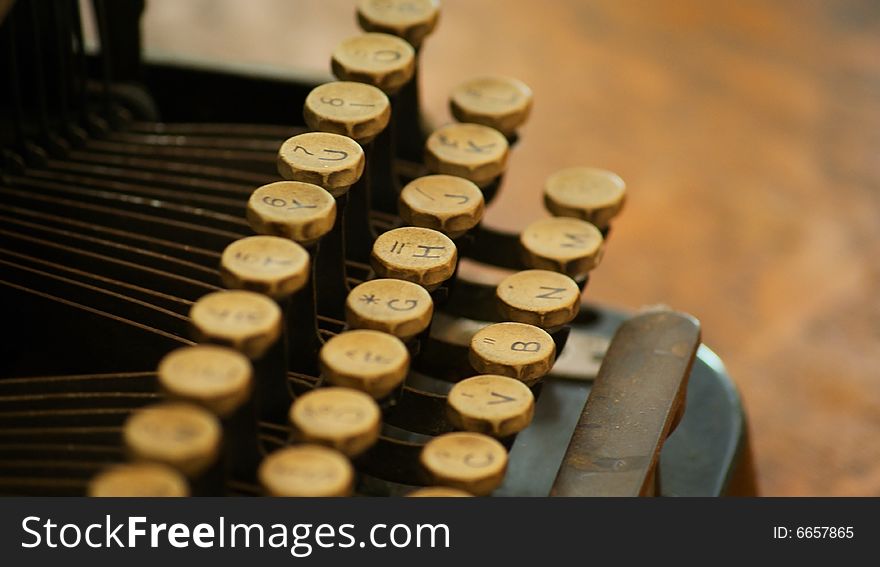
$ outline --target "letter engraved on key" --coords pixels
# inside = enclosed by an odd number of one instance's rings
[[[400,243],[399,241],[395,241],[392,246],[390,250],[390,252],[400,254],[406,245],[406,243]],[[399,249],[398,247],[399,244]]]
[[[524,342],[522,341],[517,341],[512,343],[510,349],[511,351],[528,352],[536,352],[540,350],[541,346],[539,342],[533,341]]]
[[[545,293],[536,295],[535,298],[545,299],[560,300],[564,298],[555,295],[566,290],[564,288],[557,288],[546,286],[540,286],[539,290],[540,289],[545,290],[551,290]]]
[[[570,241],[562,243],[560,247],[569,248],[580,248],[584,247],[587,243],[587,239],[590,235],[582,234],[565,233],[566,238],[570,239]]]
[[[466,151],[473,153],[485,153],[496,145],[494,142],[481,146],[475,144],[472,140],[468,140],[468,148]]]
[[[364,363],[386,364],[390,362],[390,359],[378,354],[376,354],[371,351],[367,350],[360,358]],[[349,358],[354,359],[356,358],[359,351],[355,350],[350,350],[345,353]]]
[[[318,158],[319,160],[324,161],[341,161],[345,159],[349,156],[348,152],[342,151],[343,150],[338,150],[324,149],[323,152],[333,154],[341,154],[341,157],[327,158]]]
[[[364,294],[359,300],[369,305],[369,304],[378,303],[380,299],[376,297],[375,294]]]
[[[292,153],[294,153],[300,150],[301,150],[305,153],[310,156],[314,156],[314,154],[304,147],[300,145],[297,145],[292,151]]]
[[[418,301],[413,299],[408,299],[403,301],[404,307],[398,307],[394,305],[397,303],[402,301],[398,299],[392,299],[387,302],[387,307],[395,311],[409,311],[413,309],[418,305]]]
[[[465,204],[465,203],[469,202],[470,198],[468,196],[459,194],[451,194],[447,193],[443,196],[452,199],[461,199],[458,204],[461,205]]]
[[[382,50],[377,50],[373,55],[373,59],[378,62],[387,63],[399,60],[403,56],[399,51],[388,49],[384,49]]]
[[[434,201],[435,200],[433,197],[418,186],[414,186],[415,190],[430,200]]]
[[[438,259],[443,257],[439,255],[432,255],[431,252],[433,250],[444,250],[447,248],[444,246],[437,246],[421,245],[417,247],[423,249],[423,252],[419,254],[413,254],[412,257],[426,258],[431,259]]]
[[[292,210],[303,208],[315,208],[318,206],[313,204],[310,205],[301,203],[298,199],[295,198],[291,200],[292,206],[287,209]]]
[[[491,394],[493,396],[500,399],[487,402],[487,405],[494,405],[512,402],[517,400],[515,398],[508,396],[492,391]]]
[[[490,453],[486,453],[480,458],[472,453],[467,453],[463,459],[463,463],[468,466],[474,468],[483,468],[491,465],[494,461],[494,456]]]
[[[457,149],[459,145],[458,140],[451,140],[444,134],[440,134],[438,139],[440,143],[446,146],[452,147]]]

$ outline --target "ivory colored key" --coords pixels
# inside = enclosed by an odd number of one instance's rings
[[[249,199],[247,207],[247,218],[251,227],[255,232],[266,235],[274,235],[294,240],[304,245],[308,245],[320,238],[333,228],[336,218],[336,205],[334,197],[321,187],[313,184],[291,181],[281,181],[262,186],[255,191]]]
[[[267,297],[249,291],[232,290],[211,293],[200,298],[192,307],[190,311],[191,323],[198,341],[219,344],[232,347],[251,359],[258,359],[269,350],[281,336],[282,328],[282,317],[280,309],[276,303]]]
[[[478,375],[459,382],[449,392],[447,400],[447,414],[450,420],[457,428],[498,437],[506,437],[525,429],[531,422],[534,412],[534,397],[530,389],[519,380],[501,375]]]
[[[467,432],[453,432],[436,437],[425,445],[420,456],[421,464],[437,484],[462,490],[478,496],[488,495],[502,483],[508,460],[507,453],[503,445],[491,437],[477,433]]]
[[[346,321],[351,329],[371,329],[391,334],[403,340],[411,339],[426,329],[430,323],[433,313],[433,301],[429,293],[421,285],[398,279],[373,279],[358,285],[349,293],[346,304]]]
[[[433,486],[418,489],[406,494],[406,497],[471,497],[473,495],[465,491],[447,487]]]
[[[422,42],[435,28],[439,18],[439,0],[359,0],[357,7],[358,22],[363,30],[371,32],[379,32],[393,35],[404,39],[417,49],[421,46]]]
[[[199,476],[214,464],[218,458],[221,444],[221,427],[216,417],[208,411],[191,404],[176,402],[166,402],[141,409],[130,415],[123,428],[123,436],[126,447],[134,461],[158,462],[172,467],[191,479]]]
[[[163,391],[171,398],[189,402],[202,406],[221,418],[229,417],[250,397],[253,386],[253,371],[250,361],[243,355],[231,349],[210,345],[196,345],[176,349],[165,356],[160,362],[158,369],[158,381]]]
[[[288,180],[309,183],[320,186],[336,197],[344,194],[362,175],[365,163],[364,152],[360,145],[349,137],[325,132],[310,132],[294,136],[286,140],[281,146],[278,153],[277,164],[279,175]]]
[[[573,167],[558,171],[550,176],[545,182],[544,201],[547,210],[556,216],[574,217],[587,221],[604,230],[624,206],[626,195],[626,187],[624,181],[615,173],[602,169],[586,167]]]
[[[365,392],[378,399],[385,397],[401,384],[407,375],[410,360],[409,353],[402,341],[396,337],[378,331],[361,329],[343,332],[327,341],[320,351],[320,363],[322,375],[333,385],[351,388]]]
[[[504,317],[511,321],[530,324],[545,329],[552,329],[570,323],[579,313],[581,291],[576,282],[564,274],[546,270],[525,270],[511,275],[502,280],[496,288],[496,295],[500,309]]]
[[[509,137],[515,134],[516,130],[528,119],[532,106],[533,98],[531,89],[524,83],[514,78],[493,76],[470,79],[454,88],[450,97],[450,106],[452,114],[461,122],[481,124],[495,129]]]
[[[434,131],[429,137],[426,143],[424,157],[427,168],[433,173],[446,174],[466,178],[480,187],[486,187],[503,173],[506,167],[509,150],[507,139],[497,130],[483,125],[470,123],[458,123],[444,126]]]
[[[355,82],[339,81],[326,83],[314,88],[306,98],[303,114],[307,125],[313,130],[346,136],[362,144],[367,144],[387,127],[391,114],[390,101],[383,91],[371,85]]]
[[[538,381],[550,371],[555,361],[555,344],[552,338],[546,331],[531,325],[513,322],[505,322],[489,325],[475,333],[471,340],[469,352],[469,361],[478,372],[486,374],[498,374],[517,379],[530,386]]]
[[[289,417],[299,439],[303,441],[331,447],[351,458],[359,455],[371,447],[378,440],[381,427],[381,411],[373,398],[362,392],[348,388],[331,387],[315,389],[299,397],[291,406]]]
[[[482,220],[485,205],[482,193],[477,185],[465,178],[448,175],[428,175],[414,180],[405,186],[401,193],[399,203],[399,212],[402,219],[409,225],[436,230],[445,234],[451,238],[457,238],[475,226]]]
[[[247,290],[267,295],[277,300],[282,300],[299,291],[306,283],[310,274],[310,262],[309,255],[303,247],[288,239],[274,236],[258,235],[237,240],[227,246],[221,257],[220,276],[226,288]]]
[[[454,274],[457,261],[457,250],[455,244],[446,236],[438,231],[417,227],[402,227],[385,232],[377,238],[374,244],[370,263],[380,277],[403,279],[423,286],[430,291],[442,284]]]
[[[348,496],[353,492],[354,478],[354,471],[348,459],[336,450],[316,445],[298,445],[277,450],[266,457],[259,468],[258,476],[260,483],[267,494],[271,496],[288,497],[337,497]]]
[[[604,241],[601,233],[594,225],[579,219],[563,217],[556,217],[537,220],[526,227],[520,236],[525,262],[529,267],[554,271],[566,274],[576,280],[582,279],[600,263],[604,250]]]
[[[260,469],[257,475],[263,488],[269,496],[316,497],[350,496],[354,488],[354,470],[345,455],[334,449],[317,445],[298,445],[279,449],[266,457],[260,465]]]
[[[87,495],[93,497],[185,497],[189,495],[189,488],[186,478],[174,469],[161,464],[144,462],[117,465],[100,473],[91,480],[88,486]]]
[[[331,64],[334,75],[342,80],[371,84],[388,94],[393,94],[413,78],[415,67],[415,52],[412,46],[404,40],[389,34],[379,33],[365,33],[344,40],[333,51]]]

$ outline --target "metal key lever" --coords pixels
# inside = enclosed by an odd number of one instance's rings
[[[688,379],[700,340],[700,325],[696,319],[687,314],[671,311],[656,311],[637,316],[622,324],[613,338],[568,449],[553,490],[554,496],[638,496],[654,494],[653,479],[663,445],[683,408]]]

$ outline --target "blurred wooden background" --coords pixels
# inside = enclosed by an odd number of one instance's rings
[[[427,110],[440,122],[449,120],[445,96],[457,82],[480,73],[508,74],[526,81],[535,91],[535,110],[514,153],[504,192],[488,221],[514,229],[540,214],[542,180],[556,169],[579,163],[616,170],[628,183],[631,200],[614,229],[606,258],[587,290],[592,300],[630,308],[661,302],[692,313],[703,321],[705,342],[722,356],[743,394],[750,419],[760,490],[767,495],[880,495],[880,4],[872,0],[757,0],[721,1],[519,0],[445,0],[439,27],[423,51],[423,85]],[[147,49],[252,64],[328,71],[332,46],[357,31],[352,0],[149,0],[144,29]]]

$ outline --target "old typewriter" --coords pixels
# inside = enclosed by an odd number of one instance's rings
[[[699,322],[663,306],[626,314],[581,301],[589,276],[598,267],[625,199],[625,182],[596,163],[548,173],[544,194],[547,212],[515,235],[482,225],[484,209],[500,198],[507,158],[516,159],[517,130],[530,115],[532,92],[519,80],[491,75],[464,81],[449,97],[456,123],[427,128],[418,104],[419,47],[437,26],[439,6],[435,0],[360,0],[355,9],[362,31],[327,54],[337,81],[315,84],[272,75],[144,60],[138,38],[143,1],[20,0],[0,3],[2,75],[0,210],[0,295],[5,323],[0,375],[0,493],[11,495],[541,496],[749,494],[752,488],[743,409],[719,359],[701,343]],[[97,25],[99,48],[86,49],[81,8],[89,10]]]

